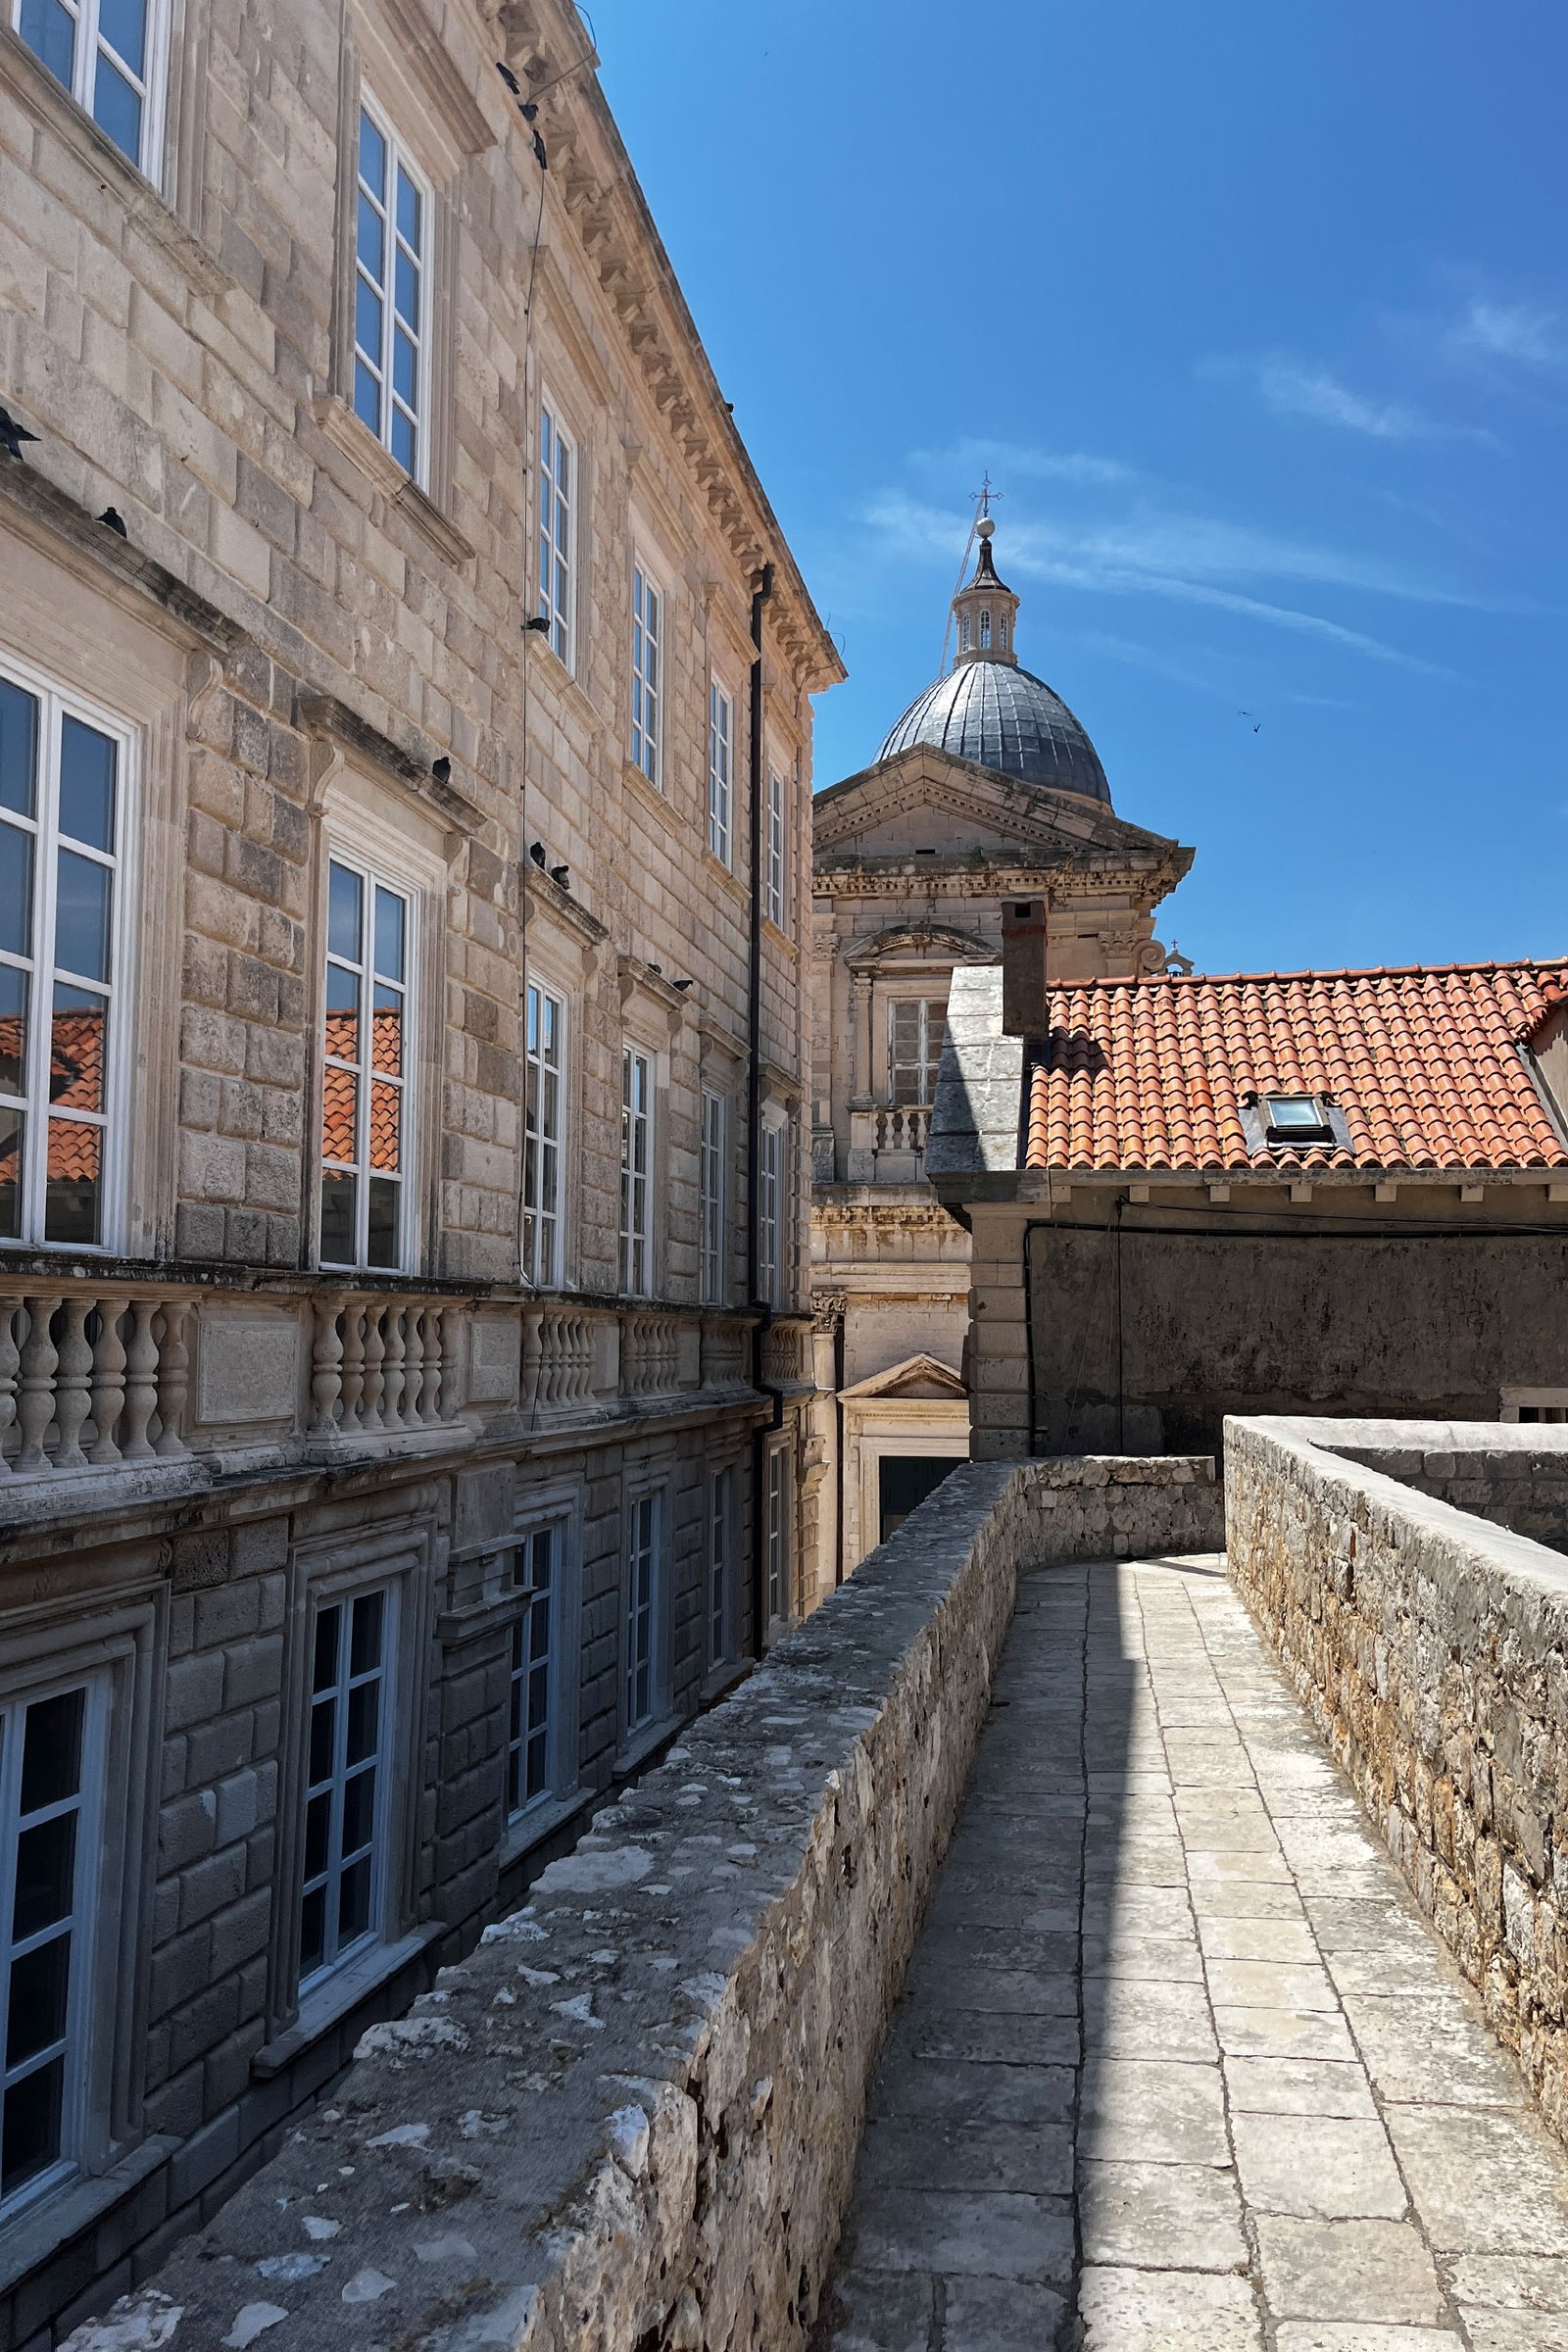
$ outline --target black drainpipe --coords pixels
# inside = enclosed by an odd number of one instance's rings
[[[761,949],[763,718],[762,636],[764,608],[773,590],[773,564],[765,561],[754,581],[751,610],[752,660],[750,676],[749,775],[750,822],[750,902],[747,1137],[748,1236],[748,1298],[757,1319],[752,1333],[752,1389],[761,1392],[765,1332],[772,1319],[771,1303],[760,1298],[760,1167],[761,1116]],[[767,1580],[766,1439],[783,1424],[783,1395],[773,1390],[769,1420],[754,1429],[753,1467],[752,1649],[757,1660],[765,1653]]]

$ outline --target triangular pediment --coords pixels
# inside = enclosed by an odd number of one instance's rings
[[[1012,866],[1127,863],[1150,869],[1175,861],[1184,872],[1192,855],[1173,841],[1129,823],[1084,796],[1024,783],[927,745],[916,745],[818,794],[813,804],[813,857],[818,870],[866,859],[900,859],[933,853],[939,864],[1004,863]]]
[[[960,1401],[967,1397],[966,1387],[958,1375],[927,1353],[918,1353],[839,1393],[845,1401],[880,1398]]]

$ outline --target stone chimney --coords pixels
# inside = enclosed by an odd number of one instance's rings
[[[1044,897],[1021,901],[1009,898],[1003,902],[1003,1029],[1005,1034],[1019,1036],[1038,1035],[1044,1026],[1046,1005],[1048,902]]]

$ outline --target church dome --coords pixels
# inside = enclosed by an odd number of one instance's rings
[[[887,760],[916,744],[928,744],[992,770],[1036,785],[1080,794],[1110,807],[1110,789],[1099,758],[1082,724],[1048,685],[1017,665],[982,658],[963,662],[919,695],[890,731],[877,758]]]
[[[921,692],[888,733],[877,759],[882,761],[922,743],[1024,783],[1081,795],[1109,808],[1112,796],[1102,763],[1083,725],[1050,686],[1017,664],[1014,646],[1018,598],[995,573],[991,542],[996,525],[987,514],[979,522],[980,552],[974,575],[953,600],[956,648],[953,669]]]

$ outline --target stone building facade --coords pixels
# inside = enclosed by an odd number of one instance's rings
[[[932,1193],[924,1155],[955,974],[999,966],[1013,906],[1045,911],[1026,924],[1029,951],[1054,975],[1074,978],[1160,969],[1166,953],[1152,935],[1154,910],[1189,867],[1192,852],[1115,815],[1102,766],[1077,718],[1016,657],[1017,597],[996,573],[991,517],[981,517],[975,572],[953,602],[953,664],[896,722],[873,764],[817,796],[813,827],[812,1289],[823,1478],[818,1586],[851,1570],[970,1446],[970,1236]]]
[[[259,2163],[374,2018],[396,2012],[636,1767],[809,1602],[815,1555],[804,1127],[811,696],[840,670],[729,416],[598,86],[587,28],[567,0],[88,2],[78,12],[8,10],[0,28],[0,1745],[1,1970],[12,2026],[0,2094],[0,2342],[37,2348],[124,2286]]]

